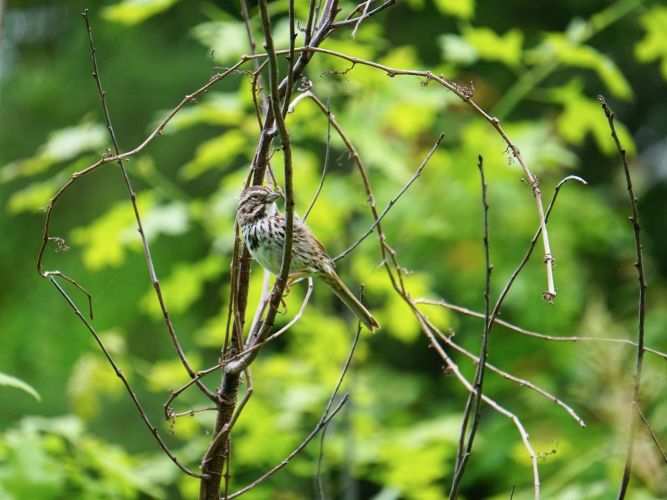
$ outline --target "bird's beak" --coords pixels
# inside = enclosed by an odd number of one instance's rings
[[[271,192],[273,193],[268,194],[266,198],[266,202],[269,203],[274,202],[278,199],[282,197],[280,193],[276,192]]]

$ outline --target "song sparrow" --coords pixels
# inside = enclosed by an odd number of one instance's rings
[[[263,186],[253,186],[244,190],[240,197],[237,213],[237,220],[242,230],[244,242],[253,257],[266,269],[274,274],[278,274],[281,266],[286,224],[285,217],[279,212],[275,202],[281,195]],[[377,321],[344,284],[335,272],[335,265],[323,246],[315,237],[305,223],[295,217],[293,230],[292,257],[290,271],[290,277],[313,276],[319,278],[330,287],[333,291],[370,331],[379,327]]]

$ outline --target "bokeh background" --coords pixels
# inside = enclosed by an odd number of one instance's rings
[[[0,371],[27,383],[39,393],[40,401],[6,379],[0,387],[0,497],[16,499],[95,498],[193,498],[199,486],[162,456],[93,340],[53,287],[34,271],[46,203],[71,173],[95,162],[109,146],[93,78],[81,10],[90,8],[100,67],[115,130],[123,151],[137,146],[170,108],[248,50],[237,1],[157,0],[111,2],[0,0],[0,319]],[[546,273],[537,251],[503,307],[503,318],[531,330],[557,336],[636,338],[637,294],[633,242],[624,179],[597,96],[604,93],[615,112],[637,185],[648,280],[647,345],[667,352],[667,140],[667,8],[659,1],[570,0],[555,2],[447,0],[405,0],[362,25],[355,40],[342,29],[323,46],[397,67],[431,70],[474,90],[475,99],[502,122],[538,177],[547,200],[560,179],[574,173],[590,183],[566,185],[550,222],[558,291],[554,306],[542,302]],[[477,154],[483,154],[489,186],[492,291],[495,298],[538,226],[532,195],[496,132],[453,95],[413,77],[391,77],[360,66],[340,75],[350,64],[317,56],[307,71],[314,92],[329,105],[367,163],[380,208],[385,205],[411,176],[441,131],[446,137],[424,172],[382,223],[408,274],[411,296],[445,300],[480,311],[483,307],[484,266]],[[454,377],[448,376],[407,308],[393,292],[381,264],[376,240],[372,236],[338,266],[342,277],[354,290],[364,283],[367,303],[384,328],[375,335],[363,334],[344,387],[352,399],[328,430],[323,471],[324,486],[330,498],[443,499],[449,484],[466,393]],[[156,266],[178,334],[197,369],[215,364],[224,335],[235,202],[258,136],[247,75],[229,77],[177,115],[162,135],[127,165],[136,188]],[[109,164],[75,183],[54,211],[53,232],[67,240],[68,252],[48,248],[45,265],[76,278],[94,296],[95,324],[171,446],[183,460],[195,466],[211,437],[212,413],[162,422],[162,405],[170,390],[188,380],[172,350],[148,276],[122,179],[115,165]],[[521,417],[539,454],[544,498],[611,498],[620,482],[628,430],[634,350],[625,344],[547,342],[495,327],[489,347],[489,361],[558,395],[584,417],[585,429],[547,399],[488,372],[487,393]],[[265,349],[253,366],[255,392],[235,430],[232,490],[244,485],[284,458],[317,423],[350,347],[356,322],[325,288],[318,286],[302,319],[285,337]],[[461,492],[467,498],[531,498],[530,460],[511,421],[486,409]],[[332,133],[329,172],[309,223],[333,255],[347,247],[371,225],[362,184],[340,140]],[[303,213],[319,183],[327,141],[327,121],[311,102],[302,101],[287,119],[294,148],[297,211]],[[296,459],[247,498],[313,498],[318,445],[314,442]],[[664,498],[667,494],[667,469],[644,431],[639,432],[630,498]],[[643,409],[658,436],[667,442],[666,360],[647,354],[642,385]],[[437,307],[422,306],[435,323],[465,347],[478,352],[482,322]],[[278,45],[287,44],[286,1],[270,2]],[[292,289],[280,325],[292,318],[305,291],[303,284]],[[176,403],[179,410],[202,406],[203,400],[192,390]],[[253,269],[251,305],[259,295],[261,271]],[[471,379],[475,365],[453,354],[466,376]],[[297,2],[299,18],[305,19],[306,2]],[[86,298],[68,288],[83,308]],[[251,6],[252,23],[259,28],[256,8]],[[272,162],[281,171],[279,151]],[[346,13],[354,3],[340,2]]]

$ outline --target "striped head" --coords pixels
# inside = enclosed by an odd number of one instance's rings
[[[272,216],[277,212],[277,207],[275,201],[282,196],[265,186],[251,186],[244,190],[240,197],[237,212],[237,220],[241,226]]]

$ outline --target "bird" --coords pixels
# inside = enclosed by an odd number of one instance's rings
[[[236,216],[238,224],[242,231],[244,243],[252,256],[263,268],[276,275],[280,272],[286,231],[286,218],[278,209],[276,202],[282,195],[265,186],[248,186],[240,195]],[[295,216],[293,222],[292,245],[292,258],[290,268],[290,278],[294,279],[307,276],[314,276],[327,285],[370,331],[375,331],[380,325],[373,316],[345,285],[335,271],[335,263],[329,256],[323,245],[319,242],[305,222]]]

